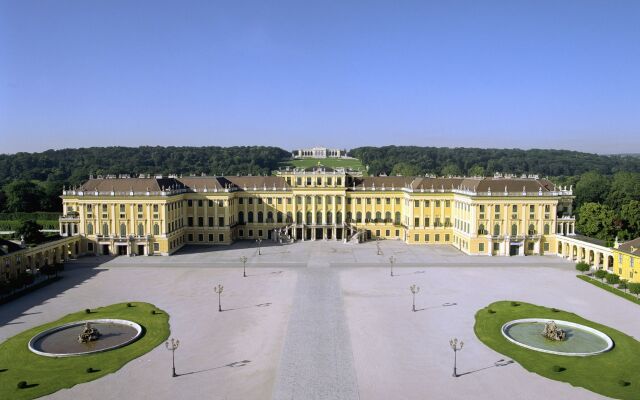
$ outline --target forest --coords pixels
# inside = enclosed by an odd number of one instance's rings
[[[536,174],[547,177],[560,185],[573,185],[576,198],[574,205],[578,219],[577,228],[580,233],[611,242],[617,235],[621,240],[640,236],[640,158],[636,155],[601,155],[567,150],[448,148],[408,146],[382,146],[353,148],[348,155],[360,159],[370,175],[386,174],[391,175],[400,174],[405,176],[431,174],[444,175],[491,176],[496,172],[518,174]],[[268,174],[290,161],[290,153],[282,148],[258,146],[234,147],[112,147],[53,150],[37,153],[0,154],[0,214],[0,220],[11,220],[20,213],[47,212],[61,212],[61,203],[59,197],[63,185],[78,185],[87,179],[90,174],[183,174],[200,173],[225,175],[248,174]]]

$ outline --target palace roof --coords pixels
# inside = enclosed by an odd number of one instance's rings
[[[640,256],[640,237],[630,241],[620,244],[618,250],[622,252],[636,256]]]

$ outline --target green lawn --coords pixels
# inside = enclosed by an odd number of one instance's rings
[[[364,176],[367,176],[365,168],[362,164],[360,160],[356,159],[343,159],[327,158],[325,159],[299,159],[287,161],[282,163],[281,167],[291,166],[300,168],[304,168],[317,165],[319,163],[325,166],[334,168],[337,167],[342,167],[349,168],[362,171]]]
[[[627,293],[610,285],[585,275],[577,275],[577,278],[601,288],[625,299],[633,302],[640,305],[640,298],[629,293]]]
[[[477,336],[485,345],[519,363],[527,370],[551,379],[569,383],[609,397],[624,399],[638,399],[640,390],[640,342],[614,329],[582,318],[575,314],[525,303],[516,303],[520,306],[513,306],[511,301],[502,301],[493,303],[477,312],[474,329]],[[610,336],[614,342],[614,348],[610,351],[600,355],[585,357],[572,357],[547,354],[526,349],[508,341],[502,336],[501,327],[505,322],[523,318],[548,318],[579,323],[599,330]]]
[[[77,384],[97,379],[116,371],[130,361],[143,355],[164,342],[169,337],[169,316],[151,304],[135,302],[129,308],[125,302],[91,310],[91,314],[87,314],[83,311],[68,315],[58,320],[30,329],[12,337],[0,344],[0,399],[30,399],[46,395],[64,388],[68,388]],[[81,320],[101,318],[114,318],[130,320],[139,323],[144,329],[143,336],[134,343],[119,349],[91,355],[63,358],[53,358],[36,355],[29,350],[27,346],[29,340],[38,333],[60,324]],[[18,390],[17,383],[21,381],[26,381],[29,387]],[[90,373],[85,371],[90,367],[98,371]],[[157,314],[151,314],[151,310],[157,310]]]

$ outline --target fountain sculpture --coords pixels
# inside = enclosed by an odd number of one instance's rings
[[[566,332],[561,329],[556,325],[555,321],[550,321],[545,324],[542,334],[545,338],[556,341],[563,341],[565,338]]]
[[[82,332],[78,337],[78,342],[82,343],[86,343],[97,340],[101,335],[99,331],[95,328],[91,327],[91,324],[88,322],[86,322],[84,328]]]

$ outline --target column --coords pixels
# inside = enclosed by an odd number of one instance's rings
[[[337,238],[337,229],[336,231],[337,223],[337,206],[336,202],[338,197],[334,195],[330,198],[332,198],[332,219],[333,217],[332,224],[332,237],[336,242]],[[334,184],[335,182],[335,176],[334,178]]]

